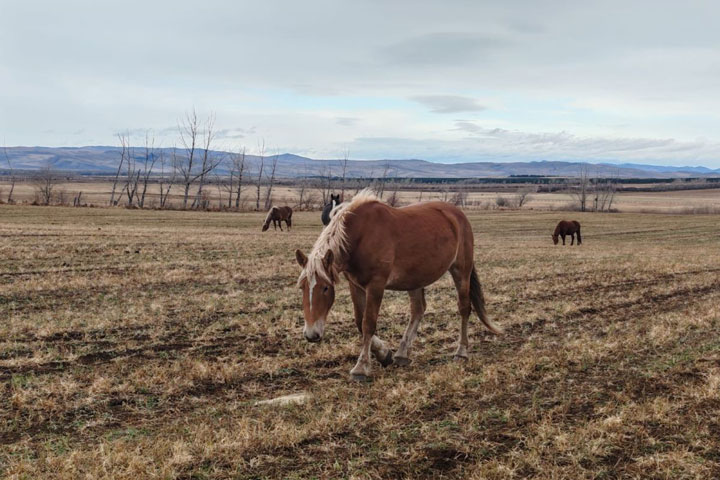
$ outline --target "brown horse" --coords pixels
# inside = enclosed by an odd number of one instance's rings
[[[287,206],[280,207],[272,206],[268,213],[262,228],[263,232],[269,229],[270,222],[272,221],[275,231],[279,225],[281,231],[283,231],[281,222],[285,220],[289,232],[292,225],[292,209]]]
[[[570,235],[571,239],[571,245],[573,245],[574,239],[575,234],[577,234],[577,246],[582,244],[580,228],[580,223],[576,221],[571,221],[561,220],[557,225],[552,236],[553,241],[556,246],[558,243],[558,235],[562,238],[563,245],[565,245],[565,239],[566,235]]]
[[[308,257],[297,249],[295,258],[303,269],[297,284],[302,290],[305,324],[303,332],[307,341],[316,342],[322,338],[327,317],[334,301],[335,287],[341,272],[347,278],[354,307],[355,322],[362,336],[362,348],[357,363],[350,373],[355,380],[368,379],[371,372],[370,351],[384,367],[390,364],[407,365],[410,361],[407,355],[426,307],[424,288],[435,282],[447,271],[452,275],[458,295],[458,306],[461,319],[459,342],[455,355],[456,359],[466,359],[468,346],[467,326],[472,307],[486,327],[495,334],[502,330],[487,318],[482,290],[473,261],[473,235],[469,221],[459,209],[449,203],[433,202],[395,208],[383,203],[367,190],[355,196],[352,201],[341,205],[321,234]],[[385,289],[409,292],[411,316],[395,355],[375,334],[378,314]]]

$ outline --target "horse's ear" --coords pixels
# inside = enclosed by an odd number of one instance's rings
[[[306,256],[303,252],[298,249],[297,249],[295,253],[296,259],[299,265],[303,268],[304,268],[307,263],[307,259],[308,260]]]
[[[334,255],[332,251],[328,250],[323,258],[323,264],[326,270],[330,270],[330,268],[332,264],[334,259]]]

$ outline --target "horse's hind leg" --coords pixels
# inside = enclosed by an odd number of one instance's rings
[[[576,234],[572,233],[570,235],[571,240],[571,244],[570,244],[571,246],[574,245],[575,235]]]
[[[418,327],[426,308],[424,289],[420,289],[409,292],[411,311],[411,317],[402,338],[397,351],[393,357],[393,362],[400,366],[409,365],[410,361],[408,353],[416,336]]]
[[[458,307],[461,318],[461,323],[458,347],[454,355],[456,359],[468,359],[467,349],[469,345],[467,329],[468,327],[468,319],[471,313],[470,284],[470,275],[462,271],[462,269],[455,265],[449,269],[455,284],[458,295]]]
[[[348,281],[351,298],[353,305],[355,321],[358,329],[361,335],[363,334],[363,319],[365,307],[365,292],[362,288],[357,286],[350,281]],[[393,357],[392,352],[379,337],[373,335],[371,342],[371,350],[376,359],[385,367],[393,363]]]

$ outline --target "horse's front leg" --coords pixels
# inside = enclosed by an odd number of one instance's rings
[[[382,342],[374,336],[376,329],[377,319],[384,292],[385,281],[375,281],[366,287],[365,292],[365,305],[362,322],[362,346],[359,358],[355,366],[350,372],[353,379],[358,380],[366,380],[370,378],[371,372],[370,352],[374,342],[376,349],[382,347]]]
[[[363,335],[363,321],[366,304],[366,294],[365,290],[358,286],[348,279],[350,293],[353,304],[354,314],[356,325],[361,335]],[[371,350],[376,359],[385,367],[393,363],[393,353],[379,337],[373,335],[371,342]]]
[[[575,234],[573,232],[571,235],[570,233],[571,242],[570,246],[574,245]]]
[[[411,307],[411,311],[410,320],[405,330],[397,351],[393,357],[393,361],[398,365],[402,366],[410,364],[409,351],[416,336],[418,327],[426,308],[424,289],[420,289],[409,292]]]
[[[563,245],[567,244],[565,243],[566,239],[566,235],[564,234],[560,235],[562,236]]]
[[[277,222],[279,227],[281,231],[283,231],[282,226],[282,220],[278,220]]]

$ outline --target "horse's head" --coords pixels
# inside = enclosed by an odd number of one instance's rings
[[[296,250],[296,258],[298,263],[303,269],[300,279],[299,285],[302,291],[303,301],[303,310],[305,322],[303,332],[306,339],[311,342],[317,342],[322,339],[326,320],[335,298],[334,284],[336,275],[333,270],[333,253],[329,250],[320,261],[320,265],[308,265],[308,261],[315,262],[316,258],[310,261],[300,250]],[[319,271],[320,267],[324,270]]]
[[[333,207],[340,203],[340,194],[331,194],[331,203],[335,202],[334,203]]]
[[[557,245],[558,243],[558,235],[556,234],[552,234],[552,237],[554,245]]]
[[[264,232],[268,230],[269,228],[269,222],[267,222],[263,224],[262,228],[262,232]]]

